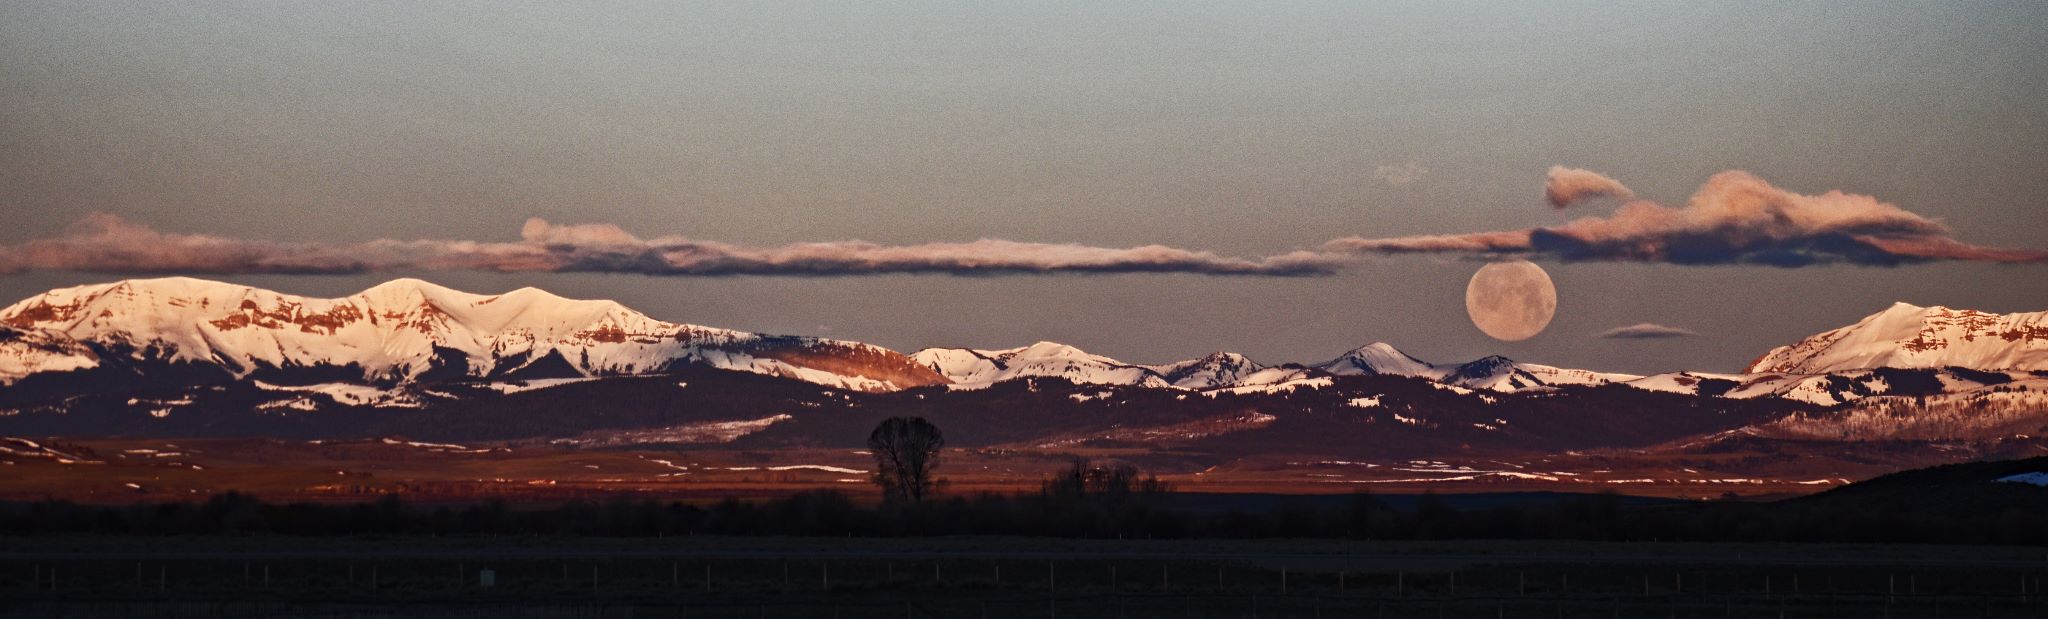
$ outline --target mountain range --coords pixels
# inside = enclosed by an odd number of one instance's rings
[[[1145,425],[1166,438],[1239,434],[1333,415],[1403,433],[1431,432],[1447,445],[1493,444],[1505,448],[1637,444],[1718,432],[1795,436],[1956,435],[2036,431],[2048,385],[2048,312],[2003,315],[1900,303],[1851,325],[1770,350],[1740,374],[1681,372],[1644,376],[1562,368],[1491,356],[1465,363],[1433,364],[1376,342],[1318,363],[1263,365],[1235,352],[1158,365],[1128,363],[1050,341],[1009,349],[928,348],[907,354],[853,341],[761,334],[660,321],[614,302],[567,299],[530,287],[498,295],[471,294],[412,279],[394,280],[346,297],[322,300],[200,279],[161,277],[53,290],[0,309],[0,431],[174,435],[283,433],[326,436],[387,432],[465,437],[580,436],[596,431],[744,422],[807,428],[786,440],[831,442],[825,432],[860,433],[820,411],[853,410],[852,418],[946,410],[989,410],[982,424],[1021,424],[996,409],[1027,406],[1039,414],[1024,428],[972,430],[990,440],[1094,440]],[[1563,401],[1583,406],[1570,424],[1528,416],[1556,408]],[[1648,410],[1698,409],[1719,417],[1656,419]]]

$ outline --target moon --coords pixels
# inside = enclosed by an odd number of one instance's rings
[[[1489,336],[1498,340],[1511,342],[1525,340],[1542,332],[1553,318],[1557,303],[1556,291],[1548,274],[1539,266],[1528,260],[1489,263],[1478,270],[1470,280],[1466,293],[1466,307],[1473,324]]]

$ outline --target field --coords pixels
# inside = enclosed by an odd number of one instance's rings
[[[785,538],[545,539],[474,538],[308,539],[191,537],[8,539],[0,556],[0,590],[8,591],[5,616],[229,616],[280,613],[329,616],[1047,617],[1536,617],[2035,617],[2048,610],[2039,593],[2048,560],[2041,549],[1992,547],[1505,542],[1187,541],[1052,540],[1000,538],[874,539]],[[495,586],[479,584],[488,569]]]
[[[255,439],[0,439],[0,500],[60,499],[106,503],[193,499],[232,490],[274,501],[358,501],[394,493],[415,501],[466,501],[495,496],[518,502],[635,495],[666,499],[711,499],[781,496],[808,489],[837,488],[859,496],[873,491],[866,478],[873,461],[863,450],[816,448],[748,449],[563,446],[540,441],[452,444],[385,439],[342,441]],[[1002,447],[946,450],[939,473],[945,493],[1029,491],[1076,456],[1129,462],[1169,482],[1181,493],[1346,494],[1361,490],[1390,494],[1414,493],[1613,492],[1637,496],[1690,499],[1759,499],[1807,494],[1900,469],[1971,458],[2036,455],[2042,447],[2033,441],[2007,445],[2004,453],[1984,453],[1928,443],[1837,443],[1821,457],[1809,446],[1765,442],[1716,451],[1614,450],[1419,460],[1336,459],[1311,455],[1221,458],[1212,454],[1156,449]]]

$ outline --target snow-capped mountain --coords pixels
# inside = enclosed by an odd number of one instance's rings
[[[926,348],[910,355],[911,360],[950,380],[955,388],[979,388],[1010,380],[1032,377],[1062,378],[1078,384],[1122,385],[1148,387],[1167,387],[1172,386],[1161,373],[1151,368],[1129,364],[1106,357],[1089,353],[1075,347],[1052,342],[1039,342],[1025,347],[997,350],[980,350],[960,348]]]
[[[239,380],[270,391],[295,392],[316,386],[361,404],[416,402],[417,385],[451,381],[549,381],[672,373],[682,367],[725,369],[793,379],[834,388],[881,392],[938,384],[972,390],[1023,378],[1057,378],[1078,384],[1203,391],[1325,385],[1332,376],[1402,376],[1492,393],[1538,391],[1567,386],[1619,384],[1645,390],[1737,399],[1776,398],[1832,407],[1875,397],[2006,391],[2048,376],[2048,312],[2005,315],[1900,304],[1857,322],[1769,352],[1745,374],[1670,373],[1647,377],[1553,367],[1491,356],[1460,364],[1433,364],[1378,341],[1317,364],[1265,366],[1237,353],[1217,352],[1201,358],[1156,365],[1133,364],[1050,341],[1009,349],[927,348],[908,356],[858,342],[753,333],[660,321],[611,301],[566,299],[531,287],[491,296],[465,293],[418,280],[400,278],[343,298],[319,299],[191,278],[159,278],[57,289],[0,309],[0,384],[18,401],[59,399],[89,390],[187,387]],[[523,384],[490,387],[505,394],[538,387]]]
[[[1224,352],[1216,352],[1199,359],[1147,367],[1160,375],[1172,386],[1190,389],[1203,389],[1244,385],[1248,378],[1265,367],[1240,354]]]
[[[1417,359],[1384,342],[1375,342],[1348,352],[1336,358],[1310,367],[1336,375],[1390,375],[1426,378],[1434,380],[1441,377],[1444,372],[1432,364]]]
[[[1076,383],[1203,390],[1267,386],[1322,376],[1386,375],[1418,378],[1466,388],[1506,393],[1567,385],[1592,385],[1623,382],[1641,377],[1518,363],[1497,355],[1459,365],[1436,365],[1413,357],[1384,342],[1375,342],[1316,365],[1263,366],[1238,353],[1219,352],[1197,359],[1157,365],[1136,365],[1051,342],[1040,342],[1027,347],[998,350],[978,350],[959,348],[928,348],[912,354],[911,358],[951,380],[956,388],[976,388],[1026,377],[1060,377]]]
[[[567,299],[530,287],[498,295],[471,294],[412,279],[396,279],[347,297],[331,299],[301,297],[245,286],[188,278],[136,279],[53,290],[0,310],[0,385],[47,373],[104,371],[133,376],[164,372],[217,372],[235,379],[262,378],[354,381],[389,385],[468,377],[543,378],[653,374],[687,364],[787,377],[841,388],[881,391],[946,382],[943,378],[895,352],[861,343],[803,337],[774,336],[659,321],[612,301]]]
[[[1775,348],[1751,364],[1747,373],[1819,374],[1877,367],[1910,368],[1961,367],[1982,370],[2048,370],[2048,312],[1998,314],[1941,307],[1921,307],[1899,302],[1852,325],[1811,336],[1792,345]]]
[[[1921,397],[1939,394],[1963,394],[1982,391],[1990,392],[2037,384],[2043,378],[2024,372],[1970,370],[1963,368],[1871,368],[1838,371],[1824,374],[1720,374],[1696,372],[1678,372],[1654,375],[1623,384],[1645,390],[1737,399],[1778,398],[1825,406],[1836,406],[1875,397]]]
[[[1457,365],[1438,365],[1423,361],[1405,353],[1386,343],[1376,342],[1311,367],[1337,375],[1387,375],[1417,377],[1466,388],[1499,392],[1516,392],[1531,389],[1572,385],[1595,385],[1630,381],[1641,377],[1632,375],[1559,368],[1545,365],[1521,363],[1496,355]]]

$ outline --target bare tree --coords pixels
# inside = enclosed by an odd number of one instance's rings
[[[875,428],[866,442],[877,463],[873,481],[883,488],[885,499],[892,502],[920,502],[929,495],[934,484],[933,471],[938,467],[940,451],[944,444],[943,435],[939,428],[920,417],[894,417],[884,421]]]

